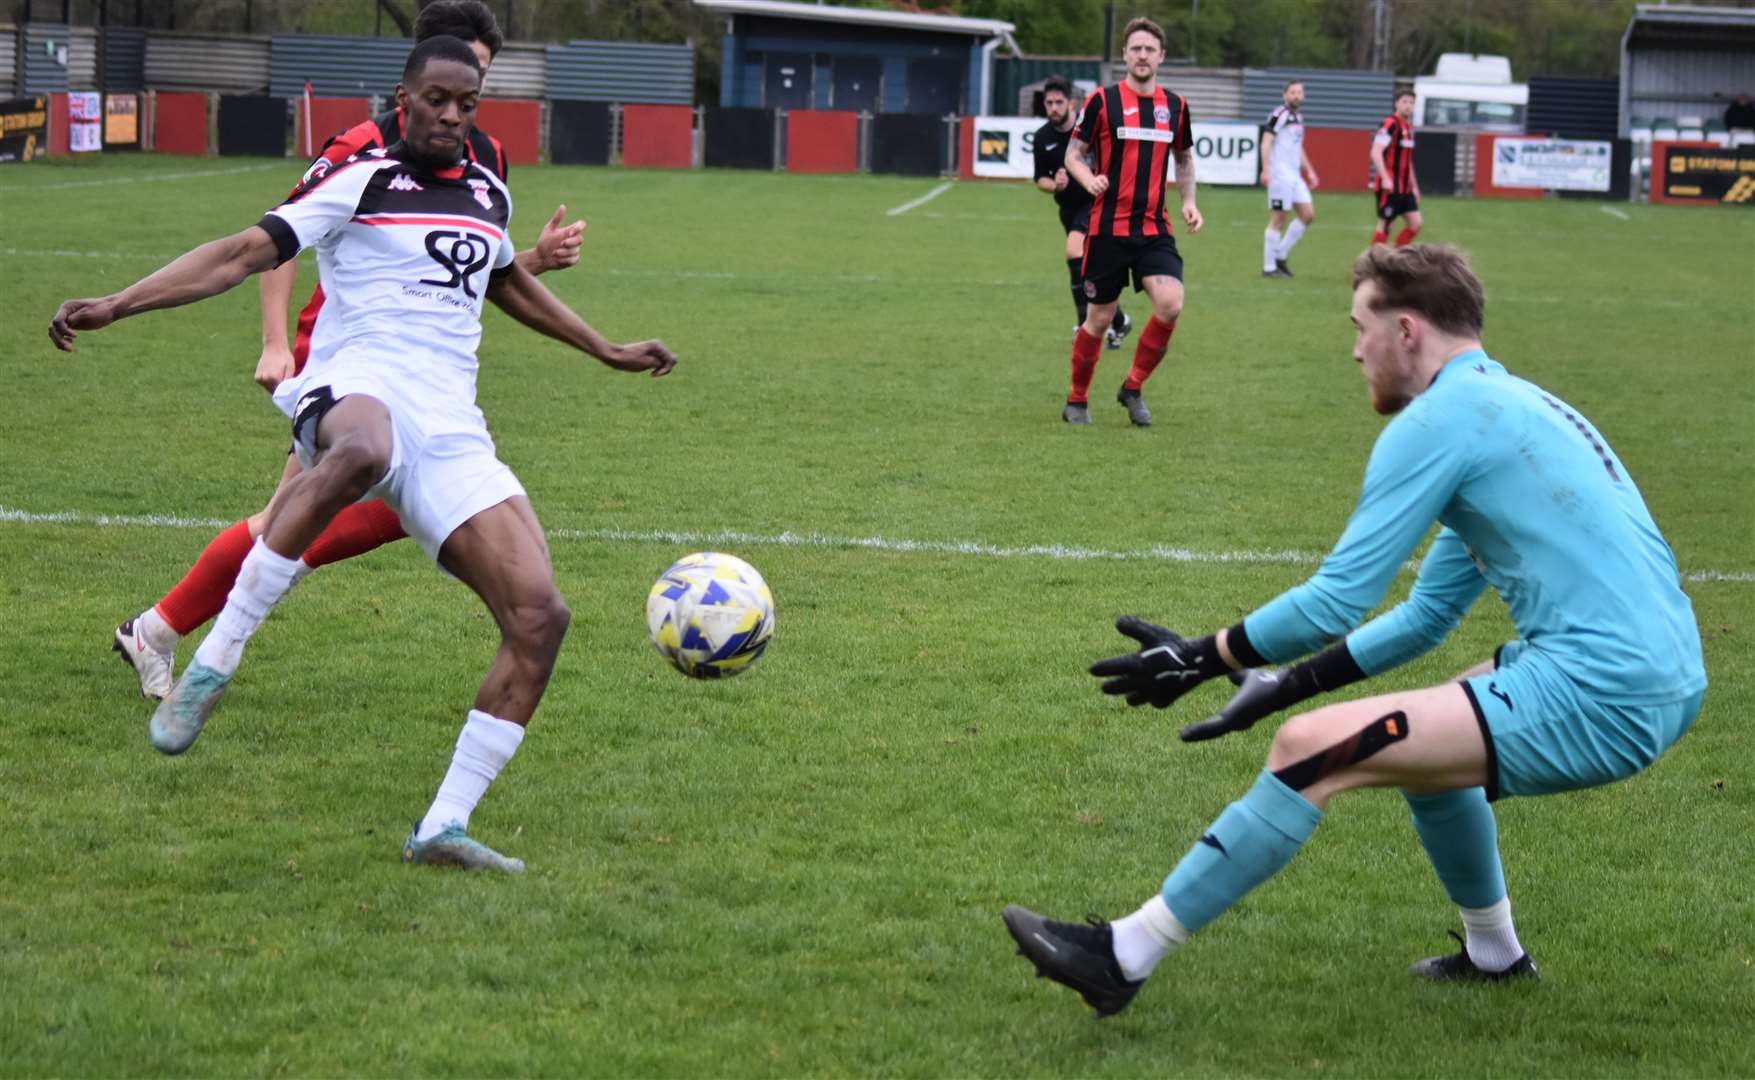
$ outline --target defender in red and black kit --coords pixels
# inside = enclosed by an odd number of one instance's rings
[[[1372,242],[1380,245],[1388,241],[1390,226],[1397,217],[1405,218],[1405,226],[1395,238],[1395,246],[1404,246],[1411,242],[1423,226],[1419,207],[1419,187],[1414,171],[1414,131],[1412,123],[1415,95],[1410,91],[1402,91],[1396,96],[1393,114],[1385,119],[1374,137],[1371,154],[1375,190],[1377,194],[1376,224]]]
[[[1143,401],[1141,387],[1164,356],[1183,304],[1182,265],[1166,210],[1168,168],[1174,156],[1183,219],[1194,233],[1203,222],[1196,205],[1191,120],[1185,99],[1156,85],[1156,71],[1163,58],[1165,38],[1162,29],[1146,18],[1131,20],[1124,31],[1124,54],[1129,70],[1125,81],[1090,94],[1081,112],[1065,160],[1066,173],[1093,196],[1083,269],[1088,306],[1086,319],[1073,344],[1071,385],[1062,417],[1068,423],[1089,424],[1088,391],[1102,343],[1130,274],[1136,291],[1146,291],[1154,309],[1137,342],[1133,364],[1117,396],[1135,426],[1150,426],[1153,417]]]
[[[209,543],[179,583],[146,610],[119,625],[111,643],[136,672],[143,696],[159,699],[170,690],[177,640],[213,618],[223,607],[244,560],[267,521],[268,506],[221,531]],[[321,284],[299,316],[296,343],[289,345],[286,327],[297,268],[291,260],[262,275],[263,347],[254,378],[268,391],[302,370],[325,304]],[[300,557],[313,568],[356,556],[406,536],[398,515],[382,500],[370,499],[344,509]],[[493,14],[480,0],[433,0],[422,8],[413,29],[418,43],[445,35],[467,43],[484,73],[503,42]],[[358,155],[402,141],[404,112],[400,108],[332,137],[301,179],[300,188]],[[579,260],[583,222],[563,226],[565,206],[561,206],[544,227],[534,248],[517,253],[517,263],[533,275],[573,265]],[[462,154],[505,181],[508,161],[499,141],[473,127],[474,99],[469,104],[472,120]],[[297,458],[288,454],[276,495],[300,469]]]

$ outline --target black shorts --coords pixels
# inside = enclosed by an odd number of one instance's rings
[[[1183,280],[1183,263],[1172,235],[1129,237],[1094,235],[1087,239],[1083,269],[1085,294],[1088,301],[1099,304],[1113,303],[1120,297],[1131,273],[1135,291],[1142,291],[1144,277],[1163,275]]]
[[[1059,204],[1058,208],[1060,220],[1066,233],[1076,232],[1088,234],[1090,213],[1093,203],[1086,202],[1081,205]]]
[[[1393,193],[1379,190],[1377,194],[1377,204],[1376,215],[1379,220],[1386,222],[1411,213],[1418,212],[1419,208],[1418,197],[1410,193]]]

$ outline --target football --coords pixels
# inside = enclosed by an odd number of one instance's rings
[[[731,677],[747,670],[763,655],[775,629],[774,603],[770,589],[760,573],[743,560],[725,553],[705,552],[684,556],[665,570],[649,591],[646,607],[648,634],[655,649],[683,674],[695,678]]]

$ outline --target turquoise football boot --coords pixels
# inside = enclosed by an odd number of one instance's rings
[[[193,744],[231,680],[231,675],[221,673],[193,659],[169,693],[162,699],[152,716],[149,726],[150,741],[155,748],[168,755],[176,755],[185,751]]]
[[[404,863],[460,867],[467,870],[496,870],[511,874],[522,874],[526,867],[521,859],[507,857],[470,838],[461,824],[454,820],[439,833],[422,842],[416,839],[419,828],[418,822],[405,842],[401,858]]]

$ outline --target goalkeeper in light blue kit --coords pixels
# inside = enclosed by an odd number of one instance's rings
[[[1069,924],[1012,905],[1003,913],[1009,932],[1040,973],[1074,989],[1102,1016],[1124,1008],[1163,957],[1287,864],[1314,831],[1333,795],[1359,787],[1400,787],[1410,804],[1414,826],[1468,933],[1460,952],[1415,963],[1414,974],[1436,979],[1496,980],[1537,974],[1514,931],[1489,802],[1502,795],[1546,795],[1626,779],[1650,765],[1694,723],[1706,684],[1698,629],[1675,562],[1624,465],[1589,421],[1557,397],[1509,373],[1483,350],[1484,294],[1464,255],[1452,246],[1421,246],[1369,249],[1353,265],[1355,352],[1377,413],[1394,415],[1373,447],[1357,507],[1336,547],[1314,576],[1227,629],[1196,641],[1127,615],[1116,627],[1142,645],[1138,652],[1092,665],[1104,692],[1163,709],[1205,679],[1228,674],[1241,688],[1218,715],[1181,730],[1190,742],[1244,729],[1268,714],[1412,660],[1442,641],[1488,584],[1506,601],[1519,637],[1452,683],[1320,708],[1282,724],[1254,786],[1207,827],[1149,902],[1115,923]],[[1434,521],[1441,526],[1406,601],[1360,627]],[[1303,657],[1339,637],[1344,639],[1303,663],[1274,673],[1254,669]]]

